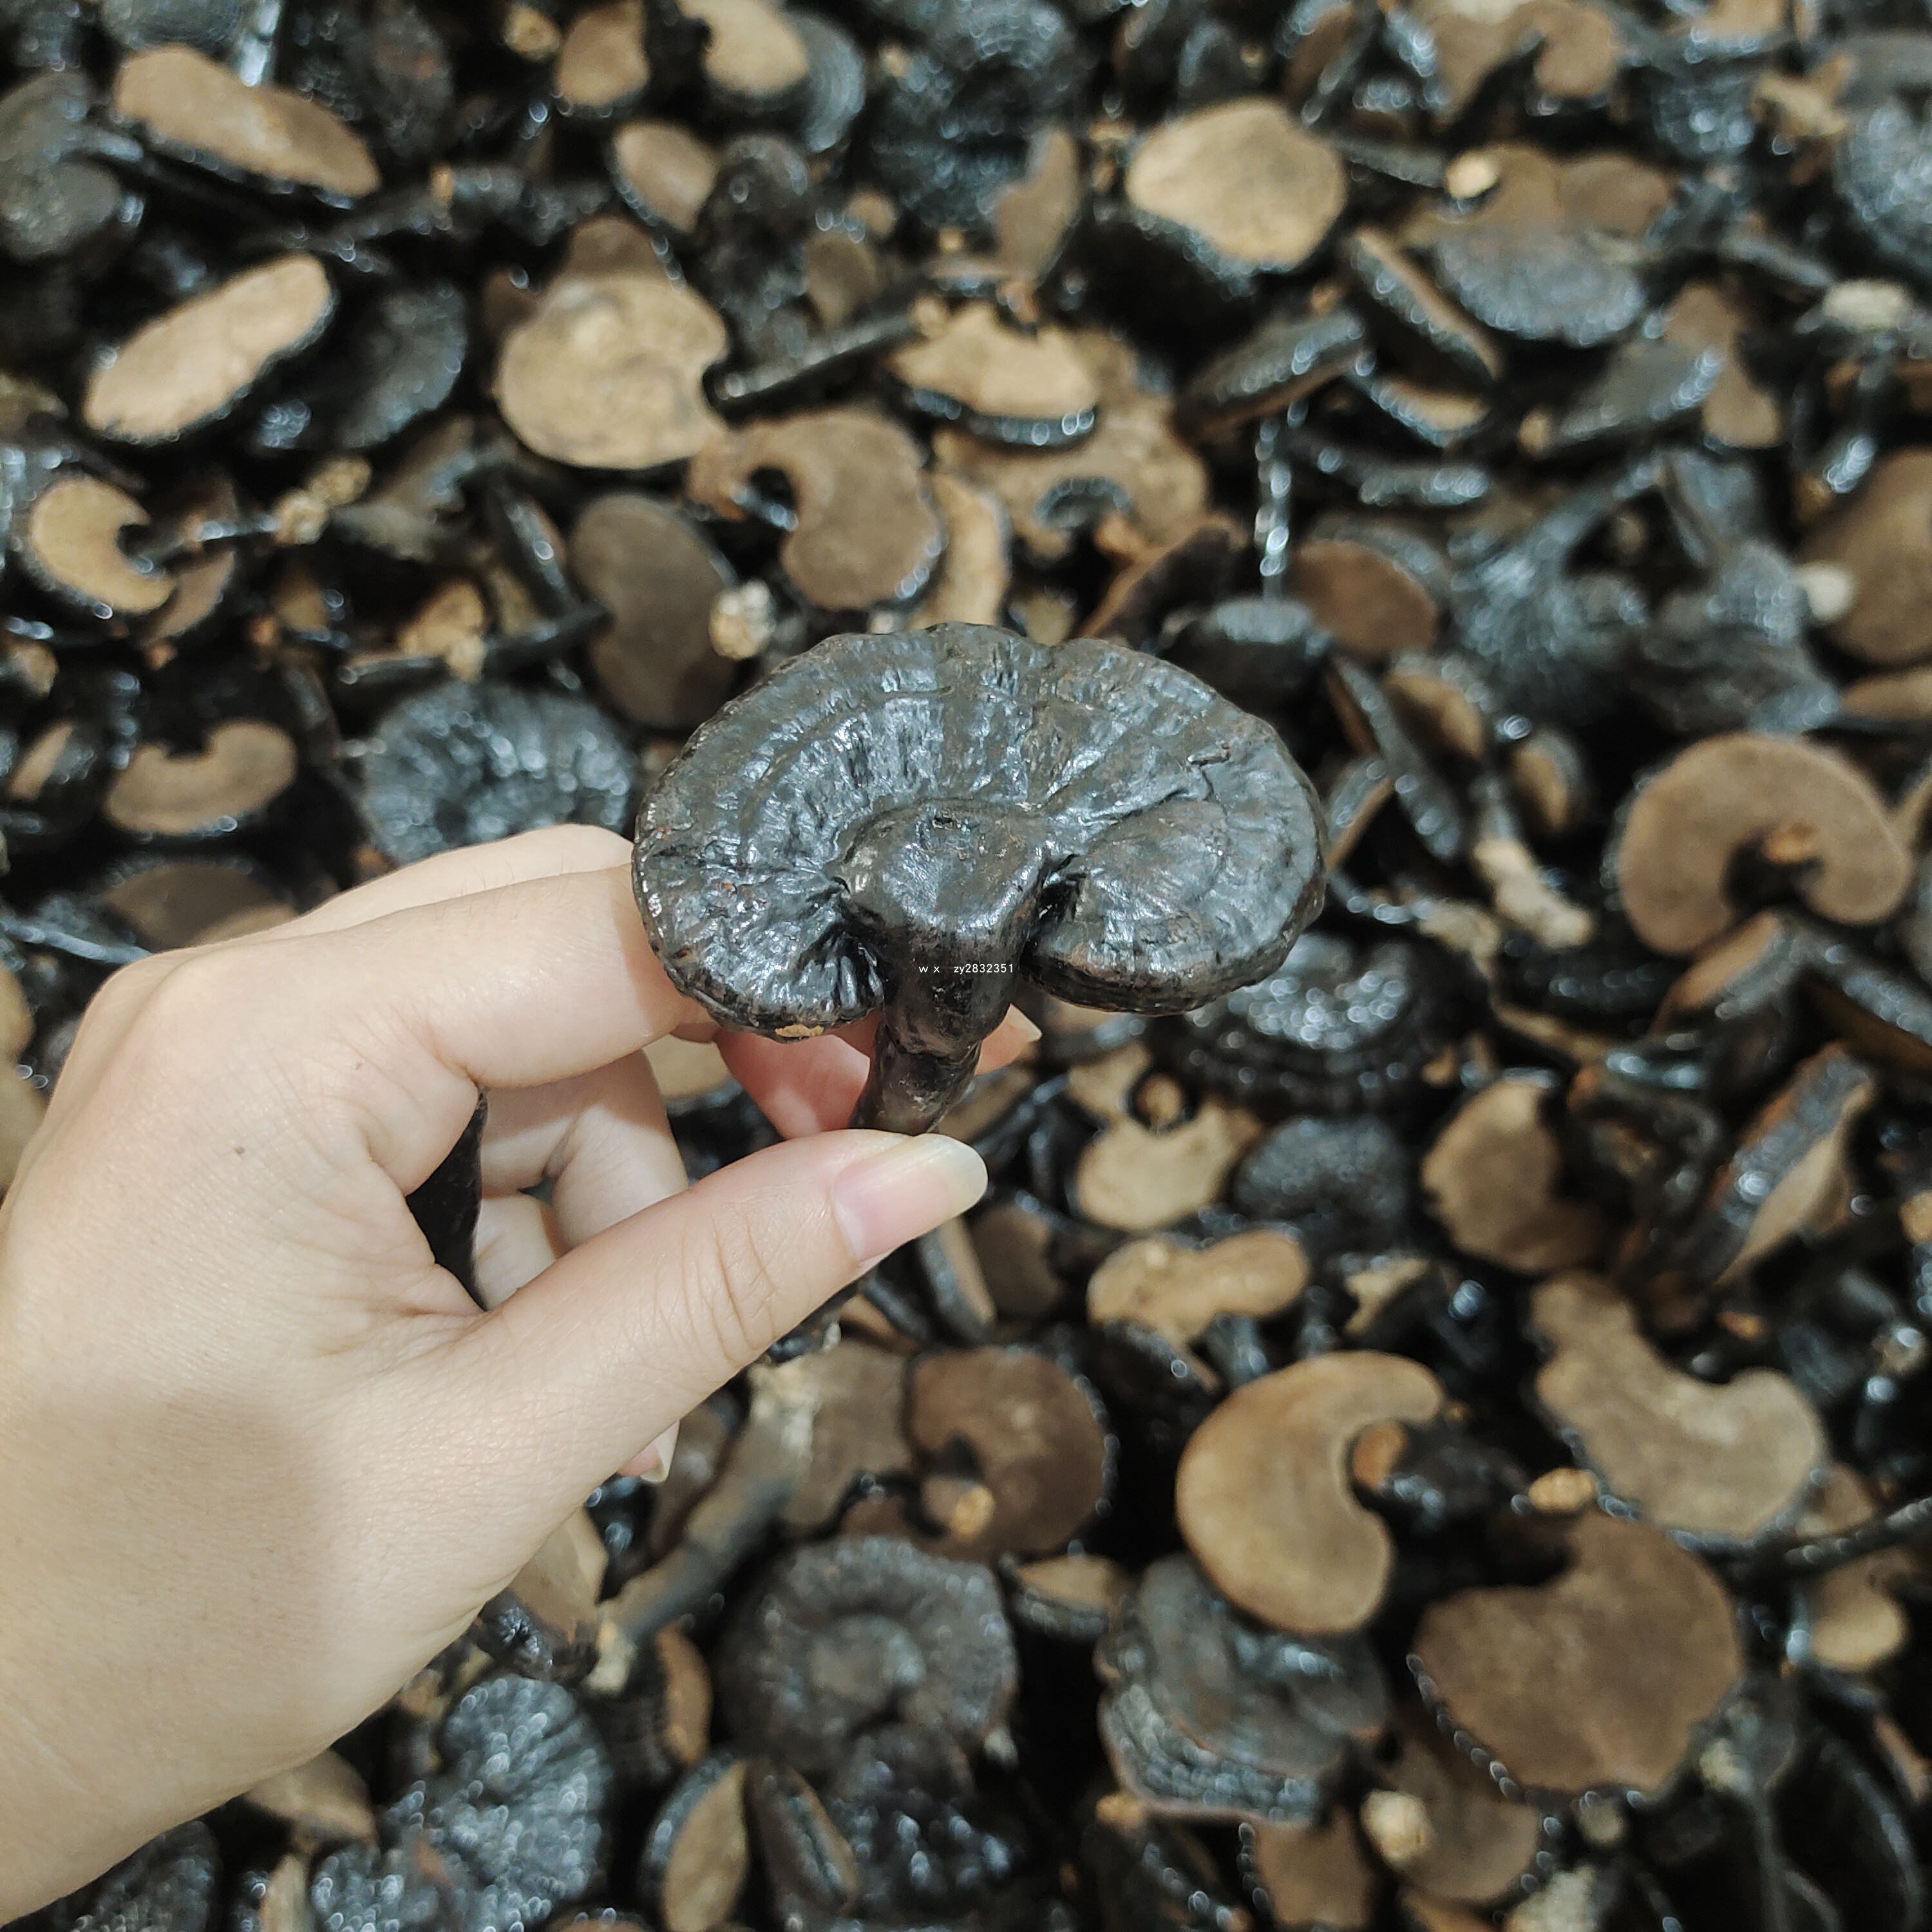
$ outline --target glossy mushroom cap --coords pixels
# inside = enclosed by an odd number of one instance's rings
[[[1081,639],[1048,650],[993,628],[946,623],[917,633],[836,637],[784,667],[700,728],[648,798],[637,832],[634,884],[651,938],[672,980],[732,1027],[803,1038],[885,1009],[865,1122],[914,1132],[929,1126],[970,1078],[979,1042],[999,1020],[1018,976],[1076,1004],[1141,1012],[1184,1011],[1272,971],[1320,903],[1322,842],[1312,790],[1274,731],[1172,665],[1114,644]]]

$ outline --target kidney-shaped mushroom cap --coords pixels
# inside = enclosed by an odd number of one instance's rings
[[[1323,848],[1313,791],[1274,732],[1175,667],[1120,646],[1080,639],[1049,650],[991,627],[946,623],[920,632],[836,637],[784,666],[700,728],[648,797],[638,829],[634,883],[652,940],[672,980],[730,1025],[782,1037],[809,1036],[886,1006],[886,1036],[943,1064],[916,1112],[872,1119],[872,1125],[927,1126],[970,1077],[976,1042],[998,1022],[1016,972],[1075,1004],[1138,1012],[1181,1011],[1273,970],[1320,902]]]
[[[982,1744],[1002,1725],[1017,1688],[1017,1661],[996,1578],[983,1566],[938,1558],[896,1538],[867,1535],[801,1547],[780,1560],[745,1604],[717,1659],[719,1700],[735,1736],[810,1774],[836,1767],[856,1736],[883,1724],[899,1722],[935,1730],[969,1748]]]
[[[1120,646],[1081,639],[1048,650],[990,627],[946,623],[921,632],[836,637],[793,661],[709,722],[658,782],[640,818],[635,863],[638,896],[662,958],[681,987],[730,1023],[770,1034],[824,1030],[860,1018],[886,995],[895,940],[916,926],[974,962],[988,945],[1048,992],[1077,1003],[1141,1012],[1184,1010],[1272,970],[1315,906],[1322,868],[1313,793],[1274,732],[1171,664]]]
[[[1713,1572],[1659,1528],[1591,1511],[1564,1532],[1570,1566],[1550,1583],[1467,1590],[1430,1606],[1417,1630],[1411,1661],[1426,1698],[1517,1787],[1571,1796],[1598,1789],[1655,1794],[1664,1787],[1742,1674],[1744,1661],[1730,1599]]]
[[[1786,1376],[1766,1369],[1746,1369],[1721,1387],[1678,1370],[1640,1332],[1634,1309],[1605,1281],[1572,1273],[1543,1283],[1531,1299],[1531,1323],[1553,1352],[1534,1380],[1536,1401],[1612,1496],[1661,1526],[1715,1546],[1746,1543],[1775,1528],[1797,1510],[1826,1456],[1825,1431],[1810,1402]]]
[[[1387,1527],[1354,1499],[1347,1464],[1354,1439],[1377,1421],[1426,1422],[1438,1412],[1443,1392],[1427,1369],[1406,1358],[1370,1352],[1342,1352],[1312,1358],[1244,1385],[1218,1406],[1190,1438],[1176,1478],[1176,1510],[1184,1538],[1213,1580],[1236,1604],[1280,1628],[1308,1634],[1358,1630],[1378,1608],[1394,1562],[1393,1544]]]
[[[1094,1660],[1106,1689],[1100,1713],[1100,1734],[1118,1776],[1135,1795],[1157,1810],[1196,1817],[1309,1823],[1318,1816],[1354,1745],[1373,1743],[1387,1719],[1388,1689],[1366,1642],[1355,1637],[1316,1644],[1254,1629],[1238,1617],[1184,1554],[1159,1558],[1117,1607],[1114,1625]]]

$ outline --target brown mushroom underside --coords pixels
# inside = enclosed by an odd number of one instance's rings
[[[1298,1240],[1283,1230],[1255,1228],[1202,1248],[1161,1235],[1130,1243],[1115,1250],[1094,1271],[1088,1286],[1088,1318],[1094,1324],[1130,1320],[1153,1330],[1179,1348],[1194,1341],[1216,1316],[1223,1314],[1265,1318],[1279,1314],[1298,1297],[1310,1277],[1307,1257]]]
[[[731,688],[735,670],[710,646],[712,603],[728,584],[710,548],[672,508],[636,492],[616,492],[596,499],[586,507],[572,531],[568,548],[571,567],[585,592],[610,612],[611,620],[591,639],[586,654],[599,687],[628,718],[669,730],[688,730],[708,717]]]
[[[1487,1905],[1507,1894],[1529,1868],[1541,1844],[1541,1820],[1534,1809],[1504,1798],[1491,1779],[1454,1747],[1423,1712],[1411,1706],[1399,1720],[1400,1754],[1385,1774],[1389,1787],[1420,1804],[1428,1820],[1426,1840],[1405,1856],[1392,1856],[1390,1846],[1383,1852],[1406,1881],[1433,1897],[1456,1903]]]
[[[1880,459],[1856,494],[1810,533],[1798,553],[1803,562],[1839,565],[1851,576],[1853,596],[1849,608],[1826,627],[1839,647],[1868,663],[1888,667],[1913,663],[1932,655],[1932,448],[1897,450]]]
[[[757,100],[784,95],[806,80],[811,62],[804,42],[779,8],[760,0],[679,0],[679,10],[687,19],[702,21],[710,32],[702,61],[706,76],[716,87],[742,98]]]
[[[1824,1458],[1825,1432],[1812,1406],[1786,1376],[1766,1369],[1746,1369],[1723,1386],[1702,1382],[1672,1366],[1640,1331],[1634,1309],[1605,1281],[1575,1274],[1543,1283],[1531,1300],[1531,1322],[1555,1353],[1534,1378],[1536,1400],[1613,1496],[1666,1529],[1724,1542],[1745,1541],[1771,1528],[1796,1506]]]
[[[1435,1604],[1424,1614],[1412,1648],[1426,1696],[1520,1787],[1570,1796],[1599,1788],[1654,1795],[1664,1787],[1742,1674],[1744,1660],[1730,1599],[1714,1574],[1660,1528],[1589,1512],[1564,1532],[1570,1567],[1549,1584],[1468,1590]]]
[[[535,314],[511,331],[503,344],[496,379],[496,398],[508,426],[535,452],[579,467],[650,470],[686,458],[724,430],[702,393],[703,373],[726,352],[729,338],[723,320],[693,291],[657,275],[635,272],[568,276],[551,286]]]
[[[689,235],[715,183],[718,170],[717,156],[708,145],[676,122],[642,119],[626,122],[611,139],[613,163],[635,200],[652,215],[679,235]]]
[[[797,522],[780,545],[780,560],[793,584],[812,605],[827,611],[858,610],[903,601],[922,589],[938,562],[944,536],[926,483],[918,446],[899,425],[866,409],[842,408],[810,412],[747,427],[710,443],[693,462],[686,483],[689,495],[728,518],[743,516],[737,494],[760,469],[780,470],[790,483]]]
[[[311,255],[294,253],[251,268],[164,313],[138,330],[91,378],[84,394],[81,415],[88,427],[107,436],[134,442],[164,441],[219,413],[279,357],[313,338],[334,307],[334,292],[320,262]]]
[[[916,627],[951,622],[996,623],[1001,620],[1010,584],[1010,524],[1003,505],[991,492],[965,478],[939,470],[928,477],[928,488],[946,530],[946,548],[930,589],[908,620]]]
[[[1733,732],[1693,744],[1641,786],[1630,807],[1615,859],[1617,887],[1631,926],[1646,944],[1665,954],[1688,955],[1723,934],[1739,916],[1726,887],[1730,867],[1755,844],[1788,828],[1803,836],[1816,861],[1795,880],[1797,893],[1820,916],[1850,924],[1870,925],[1894,911],[1910,883],[1912,856],[1891,825],[1882,798],[1862,772],[1838,753],[1796,738]]]
[[[1263,1130],[1261,1121],[1245,1110],[1210,1096],[1202,1099],[1194,1116],[1163,1132],[1151,1129],[1130,1116],[1118,1120],[1095,1137],[1078,1158],[1071,1189],[1082,1215],[1100,1226],[1129,1234],[1148,1234],[1198,1211],[1220,1198],[1234,1166]]]
[[[1184,1537],[1203,1568],[1229,1600],[1275,1627],[1307,1636],[1354,1631],[1376,1612],[1394,1565],[1394,1544],[1387,1527],[1353,1497],[1348,1454],[1356,1437],[1378,1421],[1426,1422],[1439,1411],[1443,1391],[1427,1370],[1406,1359],[1363,1350],[1311,1358],[1238,1388],[1200,1424],[1183,1454],[1176,1480],[1176,1513]]]
[[[1853,1559],[1803,1584],[1799,1590],[1806,1613],[1808,1654],[1826,1668],[1849,1672],[1871,1670],[1897,1655],[1910,1640],[1911,1622],[1891,1591],[1915,1568],[1911,1553],[1894,1549]],[[1804,1539],[1840,1534],[1874,1520],[1879,1509],[1863,1478],[1846,1465],[1834,1464],[1794,1526],[1794,1534]]]
[[[991,303],[973,303],[960,309],[932,336],[897,350],[885,360],[886,370],[909,388],[933,392],[984,417],[1054,422],[1092,412],[1100,399],[1098,381],[1064,331],[1048,327],[1030,334],[1007,326]]]
[[[122,616],[141,615],[156,610],[167,602],[175,587],[173,579],[163,571],[142,572],[120,549],[119,532],[148,523],[148,514],[137,502],[116,488],[96,478],[69,474],[58,478],[35,499],[26,519],[26,542],[35,563],[56,584]]]
[[[1560,1198],[1556,1192],[1563,1172],[1562,1149],[1542,1116],[1546,1088],[1534,1076],[1506,1074],[1463,1103],[1444,1126],[1420,1166],[1420,1180],[1436,1215],[1459,1249],[1529,1274],[1579,1265],[1593,1258],[1604,1240],[1604,1218],[1592,1204]]]
[[[170,43],[134,54],[122,64],[114,82],[112,99],[116,112],[176,148],[213,158],[248,176],[307,186],[346,200],[368,196],[381,185],[380,172],[361,138],[327,108],[292,90],[266,83],[250,86],[222,64],[185,46]]]
[[[156,742],[141,745],[110,788],[103,806],[103,816],[122,830],[163,837],[190,836],[226,820],[242,820],[265,806],[293,782],[300,763],[296,746],[284,731],[260,720],[237,718],[214,727],[200,752],[174,754]]]
[[[1158,127],[1137,151],[1126,170],[1124,189],[1136,207],[1200,236],[1221,254],[1244,266],[1286,271],[1298,268],[1318,248],[1342,212],[1348,188],[1341,160],[1324,141],[1300,126],[1276,100],[1250,97],[1228,101],[1178,117]]]
[[[592,111],[610,106],[639,92],[650,80],[651,68],[644,40],[644,25],[642,0],[610,0],[610,3],[585,8],[575,15],[565,33],[552,73],[555,94],[566,107]]]
[[[1282,1928],[1321,1927],[1327,1932],[1362,1932],[1372,1923],[1378,1887],[1376,1874],[1360,1842],[1353,1819],[1345,1806],[1336,1806],[1325,1824],[1308,1826],[1262,1823],[1251,1826],[1246,1839],[1246,1864],[1254,1881],[1265,1894],[1272,1922]]]
[[[1103,1427],[1083,1391],[1066,1371],[1045,1355],[1024,1348],[985,1348],[942,1352],[916,1364],[907,1384],[907,1432],[915,1447],[931,1458],[961,1444],[970,1453],[976,1478],[991,1497],[990,1514],[956,1530],[943,1551],[946,1556],[982,1558],[1005,1553],[1043,1554],[1060,1548],[1094,1514],[1104,1496],[1109,1450]]]
[[[1427,651],[1435,643],[1442,615],[1430,590],[1396,562],[1372,546],[1353,538],[1317,536],[1304,541],[1294,550],[1290,568],[1290,589],[1340,645],[1365,662],[1381,663],[1408,651]]]

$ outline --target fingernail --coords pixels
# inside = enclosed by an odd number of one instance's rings
[[[656,1485],[664,1482],[670,1472],[677,1441],[679,1425],[674,1424],[652,1442],[645,1453],[646,1458],[656,1456],[656,1466],[640,1472],[643,1480]]]
[[[988,1183],[985,1164],[969,1145],[933,1132],[913,1139],[844,1172],[832,1184],[832,1204],[856,1262],[868,1268],[892,1250],[966,1210],[980,1198]]]
[[[1042,1029],[1024,1011],[1017,1007],[1010,1007],[1006,1012],[1003,1024],[1017,1034],[1021,1045],[1029,1045],[1042,1038]]]

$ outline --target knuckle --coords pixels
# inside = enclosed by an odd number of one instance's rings
[[[680,1258],[680,1285],[686,1324],[693,1342],[736,1364],[751,1359],[767,1346],[777,1280],[772,1264],[755,1231],[736,1218],[704,1217],[691,1230]]]

